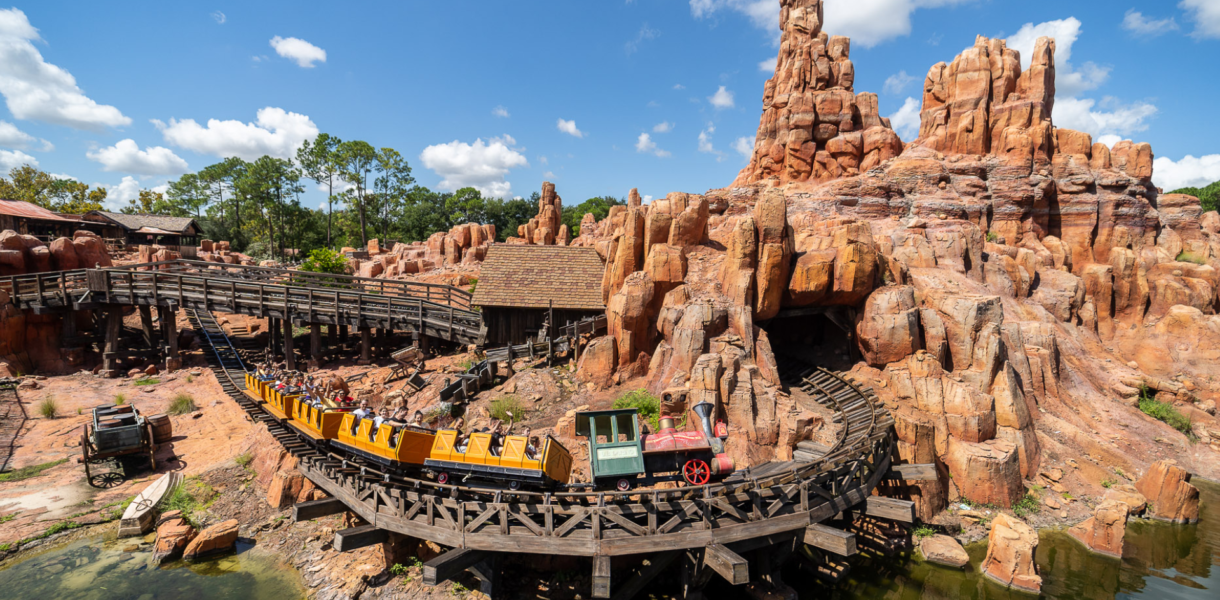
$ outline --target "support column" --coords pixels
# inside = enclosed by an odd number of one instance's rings
[[[63,313],[61,327],[61,348],[68,348],[72,346],[72,341],[76,334],[75,311],[68,310]]]
[[[310,326],[310,354],[311,358],[310,362],[311,366],[320,366],[322,359],[323,349],[321,331],[321,325],[313,322]]]
[[[349,340],[349,328],[347,324],[343,324],[339,326],[339,332],[340,342],[346,345]]]
[[[377,333],[376,356],[382,357],[392,352],[393,351],[389,348],[390,330],[383,328],[378,328]]]
[[[370,329],[364,326],[359,327],[360,341],[360,357],[358,364],[363,365],[367,365],[371,364],[371,351],[372,337]]]
[[[139,312],[144,342],[150,348],[156,348],[155,343],[155,335],[152,321],[151,306],[145,305],[140,305],[137,307]]]
[[[430,353],[432,345],[431,337],[426,334],[421,332],[419,335],[418,344],[419,348],[424,355]]]
[[[338,330],[338,325],[334,324],[327,325],[327,331],[326,352],[336,356],[337,358]]]
[[[278,332],[277,320],[273,317],[267,317],[267,333],[268,331],[267,348],[268,362],[273,362],[274,358],[277,353],[279,330]]]
[[[120,307],[116,306],[105,310],[105,340],[103,354],[103,369],[109,377],[117,377],[117,355],[119,344],[119,336],[122,324],[122,312]]]
[[[287,370],[296,370],[296,364],[293,343],[293,325],[290,319],[283,319],[284,339],[284,343],[285,365]]]
[[[171,371],[181,368],[181,361],[179,353],[178,340],[178,334],[176,324],[176,311],[172,308],[168,306],[162,306],[158,308],[163,334],[165,339],[166,357],[166,369]]]

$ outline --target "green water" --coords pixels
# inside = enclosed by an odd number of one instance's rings
[[[305,597],[304,591],[295,572],[271,559],[245,552],[194,564],[178,562],[160,569],[149,566],[150,545],[141,543],[142,551],[122,552],[123,548],[137,542],[138,538],[117,541],[96,537],[81,540],[27,559],[0,570],[0,597],[45,600],[216,600],[252,598],[286,600]]]
[[[1129,598],[1156,600],[1220,600],[1220,485],[1203,481],[1195,481],[1201,493],[1200,523],[1192,525],[1174,525],[1144,520],[1130,520],[1126,534],[1122,559],[1103,557],[1089,552],[1063,531],[1042,531],[1036,559],[1043,582],[1041,598],[1061,600],[1109,600]],[[789,578],[788,583],[798,591],[802,600],[949,600],[966,599],[989,600],[1028,600],[1038,596],[1005,589],[982,576],[978,569],[986,553],[986,542],[967,547],[972,561],[969,570],[961,571],[930,564],[911,556],[880,560],[861,558],[855,561],[848,579],[836,586],[828,586],[804,577]]]

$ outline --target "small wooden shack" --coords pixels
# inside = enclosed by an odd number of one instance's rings
[[[177,217],[160,215],[115,213],[104,211],[92,211],[82,216],[85,220],[101,224],[120,232],[128,245],[159,245],[180,252],[193,258],[196,253],[182,249],[197,247],[203,232],[197,221],[189,217]]]
[[[73,237],[74,231],[85,229],[97,231],[92,227],[78,218],[65,217],[39,206],[23,201],[0,199],[0,230],[12,230],[20,234],[33,235],[46,243],[57,237]]]
[[[471,303],[481,309],[487,330],[486,345],[493,346],[524,343],[538,334],[551,311],[555,315],[552,328],[605,312],[601,288],[604,265],[595,248],[587,247],[494,244],[488,249]]]

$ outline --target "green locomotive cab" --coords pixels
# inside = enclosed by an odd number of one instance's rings
[[[630,490],[635,480],[645,473],[642,438],[637,410],[627,409],[581,412],[576,414],[576,436],[588,438],[589,458],[594,486],[601,488],[612,486],[620,491]]]

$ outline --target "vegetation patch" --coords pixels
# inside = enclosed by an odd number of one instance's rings
[[[253,460],[253,455],[249,451],[238,456],[234,459],[236,463],[244,469],[250,471],[250,466]]]
[[[526,410],[517,397],[512,395],[507,395],[492,401],[489,410],[491,417],[504,422],[521,420]]]
[[[1140,393],[1139,407],[1142,412],[1164,423],[1188,436],[1192,436],[1192,423],[1190,419],[1181,413],[1170,404],[1156,400],[1149,392],[1148,388],[1143,387]]]
[[[1202,209],[1205,212],[1212,211],[1220,209],[1220,182],[1215,182],[1203,188],[1190,187],[1177,189],[1170,192],[1172,194],[1186,194],[1199,198]]]
[[[1204,265],[1207,262],[1205,257],[1199,254],[1184,251],[1178,255],[1175,260],[1179,262],[1186,262],[1200,265]]]
[[[624,394],[614,401],[612,409],[636,409],[640,418],[649,424],[654,432],[659,430],[660,400],[642,388]]]
[[[65,458],[45,463],[25,467],[5,472],[0,474],[0,482],[5,482],[20,481],[32,478],[42,474],[45,471],[61,464],[65,463],[68,459]]]
[[[41,401],[38,406],[38,413],[45,418],[52,419],[56,418],[58,414],[58,404],[54,397],[49,396]]]
[[[116,406],[120,406],[126,404],[127,400],[128,400],[126,395],[122,393],[118,393],[114,398],[114,402]]]
[[[132,385],[139,386],[157,385],[162,381],[154,377],[146,377],[141,377],[136,380]]]
[[[1040,512],[1040,504],[1038,496],[1028,491],[1026,495],[1012,506],[1013,513],[1018,517],[1024,519],[1032,515]]]
[[[920,525],[914,529],[912,533],[916,539],[923,539],[935,535],[936,531],[932,528],[925,525]]]
[[[166,498],[164,511],[178,510],[182,512],[183,518],[196,528],[200,526],[197,514],[207,509],[215,499],[217,494],[213,488],[196,476],[188,478],[180,485],[172,491],[170,495]]]
[[[171,415],[178,416],[194,412],[197,408],[191,395],[184,393],[179,393],[173,398],[167,411]]]

